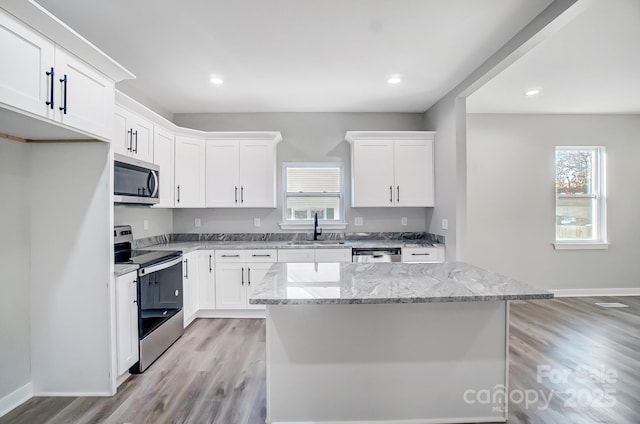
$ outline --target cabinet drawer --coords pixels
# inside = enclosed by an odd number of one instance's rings
[[[277,250],[273,249],[259,249],[255,250],[249,250],[245,252],[246,256],[246,262],[250,263],[261,262],[268,262],[272,263],[277,261]]]
[[[402,247],[402,262],[441,262],[442,260],[439,256],[439,249],[436,247],[412,248],[406,248]]]
[[[278,249],[278,262],[314,262],[315,258],[314,249]]]
[[[245,256],[246,250],[215,250],[215,262],[245,262]]]
[[[320,263],[323,262],[352,262],[352,252],[350,248],[340,248],[336,249],[331,248],[327,249],[315,249],[315,261]]]

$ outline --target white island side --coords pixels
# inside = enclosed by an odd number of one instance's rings
[[[267,305],[266,321],[267,423],[407,423],[466,423],[507,421],[506,400],[508,374],[508,301],[518,299],[546,299],[554,296],[550,293],[464,263],[425,264],[390,263],[348,264],[294,264],[280,263],[274,265],[254,291],[249,303]],[[476,395],[482,390],[489,390],[492,400],[486,403]]]

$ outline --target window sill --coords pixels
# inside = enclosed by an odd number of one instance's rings
[[[609,246],[609,242],[554,242],[553,245],[555,250],[606,250]]]
[[[314,226],[313,223],[294,223],[284,222],[279,224],[280,228],[284,230],[313,230]],[[346,229],[347,225],[346,223],[319,223],[318,228],[325,230],[333,230]]]

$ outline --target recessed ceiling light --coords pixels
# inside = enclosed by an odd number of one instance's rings
[[[524,94],[526,96],[534,96],[540,93],[541,90],[539,89],[529,89],[531,90],[527,90]]]
[[[388,83],[391,84],[397,84],[403,81],[400,75],[393,75],[388,78]]]
[[[209,80],[210,80],[211,83],[216,85],[220,85],[224,83],[223,79],[217,76],[211,76]]]

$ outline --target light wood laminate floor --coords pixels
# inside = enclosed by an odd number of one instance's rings
[[[588,424],[593,423],[640,424],[640,297],[618,298],[568,298],[545,301],[512,302],[510,334],[510,383],[509,424]],[[183,337],[144,374],[133,376],[121,386],[113,398],[34,398],[0,419],[0,424],[123,423],[185,423],[248,424],[265,423],[265,328],[263,320],[233,319],[199,319],[190,326]],[[623,309],[605,309],[595,306],[594,302],[622,302],[630,306]],[[529,399],[529,406],[519,395]],[[600,407],[594,407],[593,402],[601,402]],[[545,408],[545,399],[550,399],[549,405]]]

